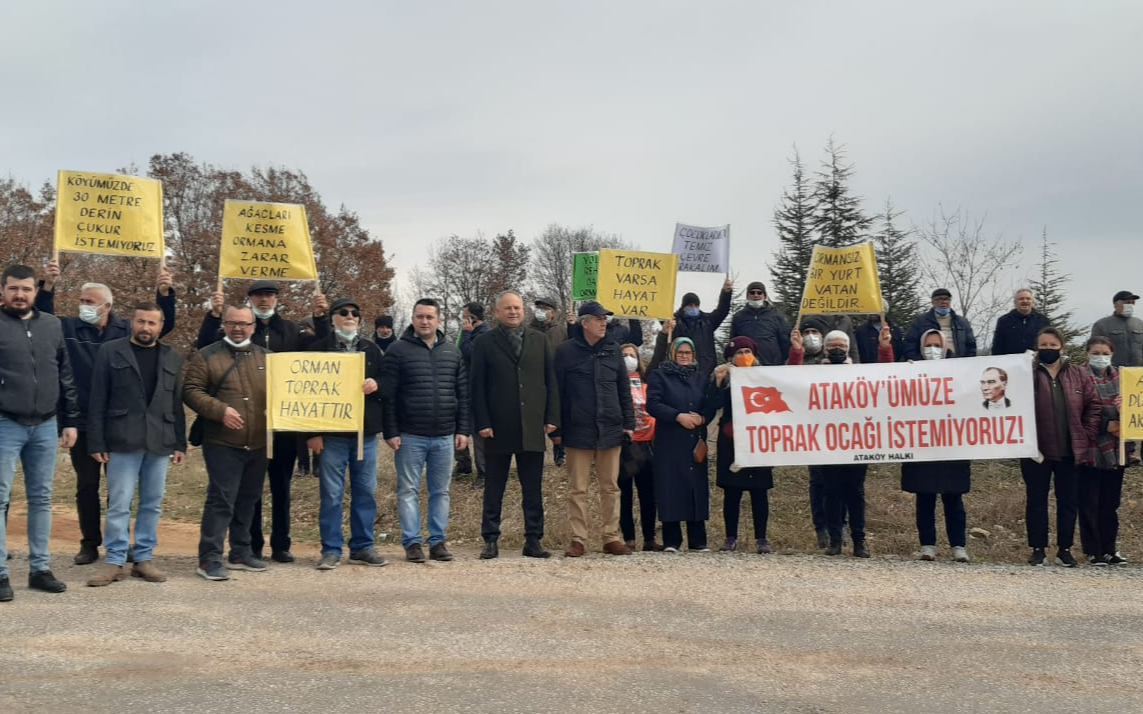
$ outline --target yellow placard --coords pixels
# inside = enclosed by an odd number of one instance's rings
[[[607,309],[622,317],[668,319],[673,317],[678,260],[678,254],[601,249],[599,253],[597,280],[597,300]]]
[[[317,280],[317,273],[305,209],[303,205],[227,200],[224,209],[219,269],[219,278],[265,279],[283,280]]]
[[[59,170],[58,177],[54,240],[55,250],[62,251],[158,258],[164,258],[162,185],[159,181],[135,176]]]
[[[800,308],[802,314],[864,313],[877,314],[884,311],[873,243],[863,243],[843,248],[814,247]]]
[[[1143,367],[1121,367],[1119,371],[1120,377],[1120,394],[1122,398],[1122,404],[1120,410],[1120,439],[1129,441],[1143,439]]]
[[[274,431],[327,432],[361,432],[364,427],[364,397],[362,386],[365,380],[365,359],[363,353],[311,352],[285,352],[268,354],[266,358],[267,400],[267,429]]]

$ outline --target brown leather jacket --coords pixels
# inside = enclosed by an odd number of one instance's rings
[[[266,383],[265,350],[255,344],[238,351],[224,341],[219,341],[192,354],[187,362],[183,394],[184,403],[205,419],[203,443],[252,450],[266,448]],[[241,429],[233,430],[223,426],[222,421],[227,407],[233,407],[245,422]],[[238,362],[214,397],[207,391],[215,388],[237,358]]]

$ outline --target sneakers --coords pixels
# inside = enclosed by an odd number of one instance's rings
[[[453,555],[447,548],[445,542],[441,542],[434,545],[431,545],[429,551],[429,558],[435,561],[447,562],[453,560]]]
[[[1055,564],[1064,567],[1073,568],[1078,565],[1077,561],[1068,549],[1060,549],[1057,554],[1054,560]]]
[[[920,551],[919,560],[931,562],[936,560],[937,556],[937,550],[935,545],[922,545]]]
[[[855,539],[853,546],[853,552],[852,550],[853,557],[860,558],[870,558],[871,556],[870,552],[867,547],[865,541],[856,541]]]
[[[771,546],[767,538],[762,538],[756,540],[756,554],[770,554],[772,551]]]
[[[706,546],[702,546],[697,548],[693,548],[688,546],[688,550],[691,552],[700,553],[710,553],[711,549]]]
[[[737,539],[729,537],[725,539],[724,543],[719,550],[719,552],[735,552],[737,549]]]
[[[676,554],[680,553],[679,547],[671,546],[665,546],[662,551],[666,553]]]
[[[1108,565],[1125,565],[1129,563],[1128,559],[1123,556],[1118,552],[1113,553],[1115,554],[1107,555],[1106,558]]]
[[[165,582],[168,576],[155,566],[151,560],[139,562],[134,563],[130,573],[132,577],[140,578],[147,582]]]
[[[1031,555],[1028,560],[1028,564],[1032,566],[1044,566],[1046,561],[1046,556],[1044,548],[1034,548]]]
[[[98,547],[82,544],[78,553],[74,556],[73,561],[75,565],[86,565],[98,561],[99,558]]]
[[[323,555],[315,568],[319,570],[334,570],[339,564],[341,559],[340,554],[330,553]]]
[[[200,563],[196,570],[198,575],[210,581],[224,581],[229,579],[229,574],[220,562],[211,562],[209,563]]]
[[[1088,564],[1092,566],[1102,567],[1106,567],[1109,565],[1108,558],[1111,556],[1101,555],[1088,555],[1087,560]]]
[[[271,558],[274,562],[283,563],[292,563],[296,560],[292,553],[288,550],[276,550],[272,552]]]
[[[114,582],[125,579],[127,575],[122,565],[105,564],[98,573],[89,579],[86,584],[91,587],[100,587],[109,585]]]
[[[379,567],[387,565],[388,561],[383,557],[373,548],[369,548],[357,551],[351,551],[349,557],[349,563],[354,564]]]
[[[226,564],[226,569],[237,570],[241,570],[253,572],[262,572],[268,570],[268,564],[264,561],[254,557],[251,553],[237,559],[230,558]]]
[[[971,561],[965,547],[961,546],[954,546],[952,549],[952,557],[955,562],[966,563]]]
[[[407,561],[415,563],[424,563],[426,560],[421,542],[411,544],[405,548]]]
[[[0,602],[6,602],[14,600],[14,592],[11,586],[10,581],[8,576],[2,576],[0,579]]]
[[[56,578],[50,570],[34,571],[29,574],[28,588],[51,593],[61,593],[67,590],[66,584]]]

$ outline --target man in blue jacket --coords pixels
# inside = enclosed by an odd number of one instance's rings
[[[923,359],[920,349],[921,337],[929,330],[939,330],[945,337],[945,344],[952,357],[974,357],[977,353],[977,343],[971,326],[965,318],[955,313],[951,307],[951,292],[945,288],[938,288],[931,294],[932,308],[918,316],[914,321],[904,340],[905,359],[919,361]]]
[[[1030,288],[1021,288],[1014,294],[1014,309],[998,319],[996,323],[991,352],[995,355],[1020,354],[1030,350],[1035,350],[1040,330],[1050,325],[1049,318],[1034,310],[1034,295]]]
[[[76,444],[70,450],[70,459],[76,475],[76,506],[81,536],[80,549],[73,561],[78,565],[94,563],[99,559],[98,547],[102,545],[100,483],[102,464],[94,459],[89,446],[87,417],[93,370],[97,354],[103,344],[113,340],[130,337],[132,325],[113,313],[113,295],[108,287],[100,283],[89,282],[81,285],[77,317],[60,317],[78,394],[79,413]],[[176,298],[169,271],[161,267],[156,284],[156,302],[163,315],[161,337],[175,328]],[[49,261],[45,268],[46,276],[36,297],[36,308],[45,313],[54,314],[55,289],[61,274],[58,261]]]

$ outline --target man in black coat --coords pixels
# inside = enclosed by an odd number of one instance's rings
[[[182,402],[183,358],[175,349],[159,342],[164,315],[157,303],[137,305],[131,321],[131,337],[111,340],[99,351],[93,371],[88,417],[90,457],[107,467],[108,507],[106,521],[106,558],[104,568],[88,581],[88,586],[105,586],[128,576],[124,569],[127,559],[131,505],[138,484],[139,500],[134,531],[134,563],[131,574],[150,582],[165,582],[166,576],[152,563],[168,467],[184,463],[187,450],[185,416]]]
[[[675,314],[675,323],[671,340],[685,337],[690,338],[695,347],[699,372],[709,377],[717,363],[717,354],[715,342],[715,333],[729,313],[734,283],[728,278],[724,283],[716,309],[712,312],[703,312],[700,308],[700,300],[696,293],[686,293],[683,297],[680,308]]]
[[[314,340],[330,335],[330,323],[324,294],[315,295],[312,305],[313,331],[278,315],[279,286],[274,280],[256,280],[248,287],[248,297],[255,321],[252,343],[270,352],[291,352],[305,350]],[[289,563],[295,560],[290,550],[292,544],[290,533],[291,480],[298,454],[298,434],[293,432],[274,432],[273,437],[273,458],[269,460],[267,471],[272,503],[271,557],[275,562]],[[211,308],[204,317],[196,343],[196,349],[201,349],[222,339],[222,311],[225,304],[224,293],[218,291],[212,295]],[[262,498],[256,502],[251,524],[251,546],[253,557],[262,561],[265,541],[262,531]]]
[[[871,315],[867,321],[856,329],[854,337],[858,352],[860,363],[877,363],[879,342],[882,325],[880,315]],[[893,350],[897,361],[902,361],[904,357],[903,332],[891,322],[886,314],[886,324],[890,326]]]
[[[471,371],[472,354],[476,340],[490,330],[489,325],[484,320],[484,306],[478,302],[470,302],[462,308],[460,331],[458,338],[458,345],[467,370]],[[474,429],[471,439],[472,456],[467,449],[457,452],[454,474],[472,474],[475,460],[476,474],[473,484],[474,489],[484,487],[486,468],[484,442]]]
[[[309,351],[319,352],[364,353],[365,360],[363,438],[363,458],[356,459],[357,433],[328,433],[312,435],[307,441],[307,448],[320,455],[320,503],[319,526],[321,538],[321,560],[316,568],[330,571],[339,564],[344,546],[342,510],[348,471],[351,495],[350,520],[349,562],[357,565],[384,566],[388,562],[376,552],[374,531],[377,509],[375,494],[377,486],[377,434],[382,430],[383,410],[379,382],[383,353],[375,343],[359,336],[361,317],[359,304],[349,298],[340,298],[334,302],[330,310],[333,332],[310,346]]]
[[[753,281],[747,286],[747,304],[732,316],[730,339],[741,336],[747,337],[757,345],[755,357],[760,365],[773,366],[786,364],[790,346],[790,329],[782,314],[769,302],[763,282]],[[679,333],[677,327],[674,336],[690,336]]]
[[[904,339],[904,356],[906,360],[919,361],[923,359],[921,348],[922,337],[928,330],[935,329],[944,334],[946,347],[954,357],[974,357],[977,353],[977,343],[970,323],[963,317],[955,313],[951,306],[951,292],[945,288],[937,288],[931,295],[932,305],[931,309],[917,316]]]
[[[619,528],[620,494],[618,483],[619,461],[622,443],[633,435],[635,426],[634,408],[628,376],[619,345],[606,339],[607,316],[612,314],[595,301],[583,303],[578,312],[582,334],[558,347],[555,358],[555,374],[558,386],[560,410],[560,429],[552,434],[566,448],[569,477],[569,519],[571,542],[566,553],[571,558],[586,554],[587,528],[586,493],[593,465],[599,485],[601,506],[603,551],[615,555],[625,555],[631,552],[622,539]]]
[[[487,471],[483,503],[482,534],[485,544],[480,557],[486,559],[497,558],[503,497],[513,456],[521,486],[525,528],[524,556],[546,558],[551,554],[540,545],[544,530],[542,491],[542,473],[546,447],[545,436],[553,432],[559,424],[559,396],[554,370],[554,356],[544,334],[524,326],[523,298],[512,290],[497,296],[495,311],[499,325],[474,343],[470,379],[474,417],[474,433],[483,440]]]
[[[1014,309],[999,318],[996,323],[991,352],[994,355],[1020,354],[1028,350],[1036,350],[1038,331],[1050,325],[1049,318],[1034,310],[1034,294],[1030,288],[1021,288],[1014,294]]]
[[[384,353],[396,341],[397,337],[394,331],[394,322],[392,317],[388,315],[383,315],[375,318],[374,326],[374,334],[373,341]]]

